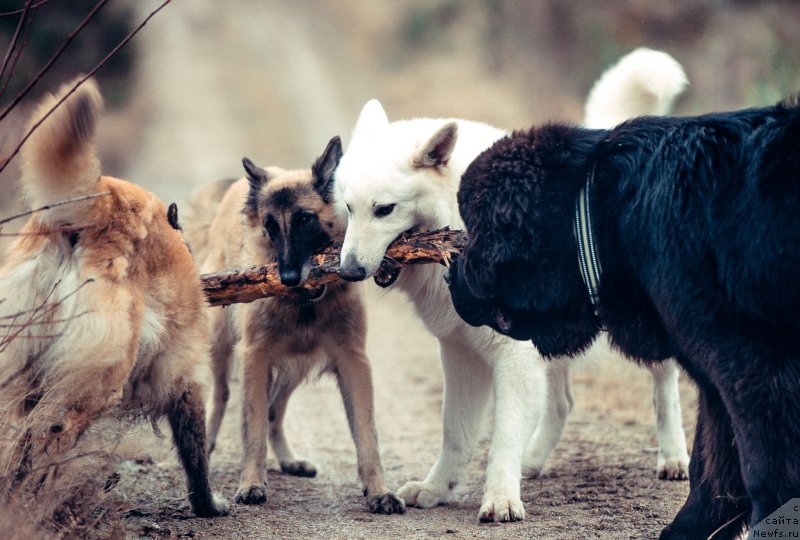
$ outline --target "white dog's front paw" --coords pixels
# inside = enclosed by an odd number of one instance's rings
[[[689,463],[689,456],[687,455],[677,457],[665,458],[659,455],[657,463],[657,476],[659,479],[670,480],[684,480],[688,479]]]
[[[431,508],[444,503],[448,502],[450,490],[442,488],[436,484],[416,481],[412,481],[407,483],[398,490],[398,496],[404,500],[407,506],[411,506],[421,508]]]
[[[487,492],[483,498],[483,502],[479,512],[479,518],[480,522],[505,522],[520,521],[526,518],[526,513],[522,501],[517,497],[513,497],[505,495],[495,496]]]

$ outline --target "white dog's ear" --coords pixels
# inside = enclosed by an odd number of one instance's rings
[[[424,168],[445,166],[448,162],[455,146],[458,134],[458,127],[456,121],[450,121],[436,131],[430,139],[416,151],[412,157],[412,165],[416,168]]]
[[[351,143],[363,137],[368,137],[377,130],[389,124],[387,115],[380,102],[376,99],[371,99],[363,107],[352,134]]]

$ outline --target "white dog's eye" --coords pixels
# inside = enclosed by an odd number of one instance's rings
[[[346,207],[349,214],[352,214],[352,210],[349,204],[346,204]]]
[[[379,218],[387,216],[394,210],[395,204],[389,204],[387,205],[383,205],[377,206],[374,210],[374,216]]]

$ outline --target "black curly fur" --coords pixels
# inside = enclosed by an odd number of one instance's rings
[[[450,274],[453,302],[460,315],[472,325],[486,324],[517,339],[530,339],[545,356],[577,355],[591,345],[600,330],[580,275],[572,226],[575,197],[594,166],[596,176],[590,192],[596,244],[603,270],[598,311],[614,345],[634,359],[652,362],[674,357],[698,384],[700,392],[698,425],[690,468],[691,494],[672,524],[661,534],[665,538],[704,538],[729,521],[715,538],[732,538],[748,521],[753,526],[800,491],[800,255],[800,110],[789,102],[771,107],[687,118],[638,118],[611,130],[589,130],[558,124],[516,132],[480,155],[465,172],[458,195],[460,209],[469,233],[468,246]]]

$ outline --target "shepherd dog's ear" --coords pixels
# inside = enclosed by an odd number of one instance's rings
[[[248,158],[244,157],[242,161],[245,170],[249,185],[249,190],[243,211],[247,215],[251,217],[256,217],[258,208],[258,195],[261,189],[267,182],[269,178],[268,174],[265,170],[258,167]]]
[[[323,153],[312,166],[313,184],[314,188],[327,205],[331,202],[332,190],[334,183],[334,173],[340,161],[343,154],[341,140],[339,136],[334,136],[329,142]]]
[[[447,165],[456,143],[458,134],[458,124],[454,121],[449,121],[433,134],[425,144],[419,147],[412,157],[412,165],[416,168],[430,168],[443,166]]]

